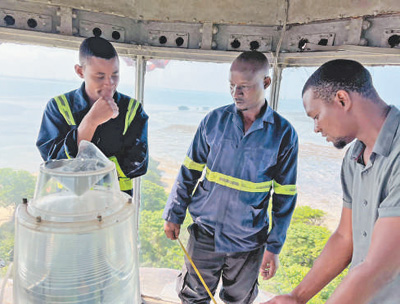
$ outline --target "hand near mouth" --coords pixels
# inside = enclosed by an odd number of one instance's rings
[[[113,98],[113,90],[102,90],[100,93],[100,98],[94,102],[88,114],[90,117],[92,122],[96,125],[100,125],[108,121],[108,120],[116,118],[119,114],[119,109]]]
[[[106,100],[110,107],[113,112],[111,119],[117,118],[116,117],[119,115],[119,111],[118,107],[113,98],[113,91],[110,89],[106,89],[108,90],[102,90],[100,99],[98,101],[102,98],[105,100]]]

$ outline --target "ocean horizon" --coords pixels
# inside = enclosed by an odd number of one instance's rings
[[[27,78],[0,77],[0,158],[0,168],[22,169],[34,173],[38,172],[42,160],[35,145],[44,108],[50,98],[80,87],[81,81],[71,81],[43,80]],[[170,178],[168,190],[184,157],[199,123],[210,110],[233,102],[229,93],[196,91],[146,87],[144,97],[144,108],[149,116],[149,146],[150,156],[160,162],[160,170],[164,169],[165,178]],[[334,206],[337,213],[341,206],[341,194],[339,174],[343,151],[337,151],[320,136],[313,133],[313,121],[306,116],[300,99],[282,100],[279,105],[278,112],[291,122],[299,134],[300,149],[299,153],[298,176],[299,201],[307,201],[310,206],[317,207],[323,204]],[[117,91],[132,96],[135,88],[120,85]]]

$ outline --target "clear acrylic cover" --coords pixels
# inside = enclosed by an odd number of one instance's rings
[[[93,144],[86,141],[82,141],[76,158],[72,159],[54,160],[46,162],[41,165],[37,184],[33,201],[28,205],[28,212],[35,217],[39,216],[45,220],[63,222],[84,221],[94,219],[100,214],[103,216],[117,212],[121,207],[119,203],[121,194],[114,163],[106,158],[102,152]]]
[[[129,195],[120,191],[114,165],[92,143],[84,142],[80,146],[77,158],[68,160],[50,161],[41,166],[35,195],[33,200],[18,206],[16,213],[16,231],[14,251],[14,304],[41,304],[45,303],[74,304],[125,304],[140,303],[139,268],[137,245],[137,206]]]

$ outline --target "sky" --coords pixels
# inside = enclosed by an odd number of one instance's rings
[[[28,45],[23,45],[4,43],[0,45],[0,76],[29,77],[46,79],[73,80],[79,80],[79,78],[75,73],[74,66],[78,61],[78,52],[74,50]],[[156,69],[146,74],[146,86],[153,87],[165,87],[173,89],[198,90],[204,89],[208,91],[223,92],[228,92],[228,76],[229,64],[224,64],[177,61],[170,61],[164,69]],[[134,66],[128,65],[124,59],[120,59],[120,78],[121,84],[125,84],[134,83],[135,75],[135,70]],[[203,82],[207,82],[207,87],[202,87]],[[46,54],[45,58],[42,53]]]
[[[78,51],[39,46],[4,43],[0,45],[0,76],[31,77],[35,78],[80,81],[75,73],[74,66],[78,61]],[[146,73],[146,87],[153,87],[175,89],[229,93],[228,77],[230,64],[170,60],[164,69],[156,69]],[[369,68],[373,77],[375,85],[381,97],[389,103],[397,102],[397,92],[400,67],[386,67]],[[316,68],[299,68],[288,68],[283,71],[280,95],[280,99],[301,99],[301,87]],[[135,68],[122,59],[120,63],[120,78],[121,84],[134,84],[135,74]]]

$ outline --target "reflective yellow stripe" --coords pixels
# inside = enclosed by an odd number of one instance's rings
[[[109,159],[113,162],[114,162],[119,180],[119,182],[120,190],[125,191],[130,190],[133,188],[133,184],[131,179],[127,177],[126,177],[121,168],[116,157],[114,156],[109,157]]]
[[[202,172],[205,166],[205,164],[202,164],[194,162],[194,161],[187,156],[186,156],[184,161],[183,164],[186,167],[191,170],[194,170]]]
[[[130,99],[130,101],[128,107],[128,108],[125,119],[125,127],[123,133],[124,136],[129,126],[133,120],[136,114],[137,110],[139,106],[139,102],[138,102],[134,99]]]
[[[64,147],[65,153],[68,159],[71,159],[70,155],[68,153],[66,147]]]
[[[121,177],[120,179],[119,177],[119,182],[120,190],[123,191],[132,190],[133,188],[133,184],[131,179],[129,178],[125,178]]]
[[[206,179],[212,182],[234,189],[247,192],[269,192],[271,188],[272,182],[273,181],[269,181],[257,183],[252,182],[229,176],[221,173],[211,171],[209,168],[206,168]]]
[[[54,98],[57,104],[59,110],[61,114],[62,114],[68,125],[73,126],[77,125],[76,124],[73,117],[70,107],[65,95],[61,95]]]
[[[290,195],[294,195],[297,193],[297,189],[296,185],[281,185],[274,180],[273,183],[273,188],[275,193],[278,194]]]
[[[126,177],[121,168],[116,157],[114,156],[109,157],[109,159],[115,164],[118,176],[119,177]]]

